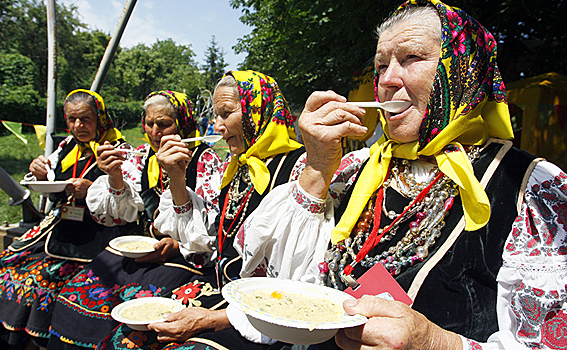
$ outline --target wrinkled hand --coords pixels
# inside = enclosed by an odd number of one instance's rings
[[[77,199],[86,198],[88,188],[92,185],[92,181],[86,179],[80,178],[72,178],[67,180],[67,181],[71,183],[66,186],[66,190],[67,194],[72,196]]]
[[[186,169],[191,159],[192,152],[188,148],[187,144],[183,142],[180,142],[181,138],[179,135],[168,135],[161,138],[160,147],[156,155],[156,157],[159,163],[168,173],[172,181],[179,180],[185,181],[185,177]]]
[[[114,146],[107,141],[105,141],[104,144],[97,147],[97,164],[98,168],[104,172],[109,175],[109,182],[110,186],[116,189],[121,189],[124,187],[122,175],[122,170],[121,165],[123,164],[124,158],[119,150],[115,149]]]
[[[50,160],[46,158],[42,155],[40,155],[30,163],[29,167],[29,171],[35,176],[37,180],[42,181],[48,180],[47,179],[47,172],[48,174],[47,168],[51,166]]]
[[[226,328],[230,325],[225,310],[211,310],[199,307],[188,307],[176,313],[166,314],[165,317],[167,321],[163,322],[149,323],[148,328],[158,333],[157,340],[160,342],[170,342],[172,341],[180,343],[195,335],[206,331],[219,330]]]
[[[370,296],[366,296],[357,300],[348,300],[343,303],[344,310],[350,315],[361,314],[368,317],[368,322],[361,326],[339,330],[335,337],[335,342],[344,350],[358,349],[391,349],[424,350],[462,349],[462,343],[460,338],[457,334],[444,330],[431,322],[424,316],[403,303]]]
[[[342,156],[342,148],[341,141],[343,137],[363,135],[368,129],[361,124],[361,118],[366,113],[364,109],[346,103],[346,98],[331,91],[324,92],[314,92],[308,99],[298,122],[307,153],[306,164],[307,174],[300,179],[301,186],[311,194],[320,198],[325,198],[326,191],[334,173],[340,164]],[[322,184],[317,184],[318,180],[322,180]]]
[[[158,242],[153,245],[155,251],[145,256],[135,259],[135,262],[144,263],[163,263],[175,256],[180,254],[179,245],[177,241],[170,237],[164,237]]]

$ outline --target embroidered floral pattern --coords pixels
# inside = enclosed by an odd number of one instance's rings
[[[567,175],[561,173],[553,179],[532,186],[525,194],[525,202],[523,203],[522,210],[523,215],[518,216],[513,225],[512,230],[513,240],[509,240],[506,244],[506,250],[509,255],[543,256],[566,255],[565,244],[560,244],[560,239],[564,239],[564,237],[558,237],[559,228],[563,233],[567,230],[565,223],[567,215],[567,205],[560,196],[565,195],[564,189],[567,188]],[[560,228],[556,223],[561,224]],[[528,234],[521,234],[524,232]]]
[[[152,331],[146,332],[140,332],[134,331],[122,324],[116,328],[102,340],[97,348],[102,350],[109,349],[161,349],[168,345],[164,348],[177,349],[191,349],[192,341],[187,341],[182,344],[172,343],[169,344],[161,343],[157,340],[157,333]],[[179,301],[188,307],[211,307],[221,301],[220,290],[215,290],[209,282],[202,282],[197,279],[174,290],[171,298]]]
[[[206,282],[200,282],[199,280],[195,280],[191,282],[182,286],[177,289],[173,290],[172,295],[172,299],[178,300],[184,305],[188,307],[198,306],[202,306],[202,301],[198,299],[203,297],[207,297],[212,295],[219,294],[219,291],[214,289],[210,283]]]
[[[192,203],[190,199],[187,203],[179,206],[174,205],[173,207],[176,214],[181,215],[188,213],[192,210]]]
[[[481,350],[482,348],[482,347],[479,343],[475,341],[470,339],[466,339],[467,344],[468,348],[468,350]]]
[[[26,314],[39,312],[47,314],[52,311],[52,306],[58,293],[74,274],[82,268],[82,263],[54,258],[46,255],[41,248],[41,254],[35,254],[28,250],[16,253],[6,249],[0,253],[0,299],[6,302],[14,302],[21,305]],[[4,321],[6,327],[16,330],[23,330],[23,328],[16,328]],[[42,337],[48,337],[47,329],[45,334],[36,333]]]
[[[325,208],[325,202],[316,202],[299,190],[299,189],[296,183],[292,189],[292,198],[294,198],[296,202],[300,205],[306,210],[314,214],[320,214],[324,212]]]
[[[119,189],[115,189],[109,186],[108,187],[109,193],[114,196],[121,196],[126,192],[125,189],[126,188]]]
[[[217,178],[221,177],[224,172],[223,166],[223,162],[216,152],[212,149],[208,149],[203,151],[197,164],[197,173],[195,193],[204,199],[205,205],[207,212],[218,211],[218,202],[220,194],[219,187],[212,185],[216,182],[212,181],[213,177]]]
[[[107,286],[99,282],[99,277],[94,276],[93,270],[87,269],[82,271],[69,282],[65,286],[57,297],[58,302],[72,309],[79,314],[93,318],[102,319],[111,319],[110,312],[112,308],[124,301],[144,297],[161,296],[163,287],[158,287],[150,284],[148,288],[144,288],[137,283],[133,283],[122,286],[117,285],[111,286]]]

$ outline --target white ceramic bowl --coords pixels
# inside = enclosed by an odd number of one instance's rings
[[[133,330],[146,331],[148,330],[147,325],[151,323],[160,322],[166,321],[163,317],[158,319],[138,321],[130,320],[123,317],[122,313],[127,309],[134,306],[153,303],[159,303],[171,306],[172,312],[176,312],[181,311],[184,307],[181,303],[175,300],[169,298],[157,297],[146,297],[131,300],[124,302],[113,308],[111,312],[111,316],[117,321],[125,324]]]
[[[54,193],[63,191],[70,182],[64,181],[31,181],[21,180],[20,184],[28,187],[32,190],[36,192],[45,193]]]
[[[240,279],[230,282],[222,288],[222,295],[227,301],[245,313],[252,325],[263,334],[273,339],[292,344],[317,344],[331,339],[339,329],[357,326],[366,323],[367,318],[360,315],[350,316],[343,311],[342,320],[334,322],[312,322],[296,320],[281,317],[264,312],[243,302],[242,295],[259,290],[270,290],[300,294],[312,298],[327,298],[337,302],[342,308],[342,302],[353,297],[341,291],[326,287],[304,282],[263,277],[253,277]]]
[[[123,243],[130,242],[147,242],[153,245],[159,241],[154,238],[146,236],[132,235],[127,236],[121,236],[113,239],[109,242],[109,246],[114,249],[121,253],[123,256],[131,258],[137,258],[142,257],[156,250],[152,248],[144,250],[129,250],[119,246]]]

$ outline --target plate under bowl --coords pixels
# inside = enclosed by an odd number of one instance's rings
[[[231,282],[223,287],[222,294],[227,301],[245,313],[253,326],[261,333],[273,339],[292,344],[315,344],[324,342],[332,338],[339,329],[357,326],[366,323],[367,318],[361,315],[350,316],[343,311],[342,319],[335,322],[312,322],[289,319],[266,313],[243,302],[242,295],[259,290],[271,290],[299,294],[314,298],[328,298],[342,306],[342,302],[353,297],[341,291],[328,287],[297,281],[263,277],[252,277],[239,279]]]
[[[148,330],[147,325],[151,323],[162,322],[166,320],[162,318],[156,320],[144,321],[135,321],[124,318],[121,314],[128,308],[134,306],[143,304],[147,304],[157,302],[164,304],[173,306],[173,312],[181,311],[184,307],[181,303],[173,299],[161,297],[147,297],[143,298],[140,298],[127,301],[120,304],[113,308],[111,312],[111,316],[117,321],[125,324],[133,330],[146,331]]]
[[[115,250],[119,252],[124,256],[130,258],[137,258],[142,257],[156,250],[155,249],[141,250],[134,251],[122,249],[120,246],[121,243],[130,242],[135,242],[144,241],[152,244],[152,245],[158,242],[158,240],[154,238],[145,236],[133,235],[127,236],[121,236],[113,239],[109,242],[109,246]]]

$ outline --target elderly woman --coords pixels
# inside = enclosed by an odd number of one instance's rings
[[[109,248],[101,253],[91,263],[63,288],[57,298],[48,349],[77,349],[92,348],[119,324],[110,316],[113,307],[124,301],[140,297],[155,296],[170,297],[173,289],[194,279],[202,280],[208,276],[215,281],[210,257],[215,241],[214,222],[218,212],[218,201],[222,162],[216,152],[204,144],[178,142],[183,138],[194,137],[197,133],[190,102],[185,94],[172,91],[156,91],[147,96],[143,106],[142,123],[147,143],[137,149],[138,157],[126,152],[125,160],[121,151],[106,143],[98,148],[99,156],[97,160],[100,169],[109,175],[100,176],[93,184],[86,199],[95,220],[109,227],[137,220],[139,211],[143,213],[141,220],[144,224],[145,234],[162,238],[154,245],[155,251],[144,257],[133,259],[123,257],[117,252]],[[157,216],[160,198],[176,196],[175,190],[180,190],[186,196],[171,207],[183,214],[184,230],[175,235],[167,235],[152,227],[153,218]],[[176,148],[175,161],[161,154],[171,149],[173,142]],[[174,167],[176,161],[180,166]]]
[[[111,144],[120,149],[131,149],[130,145],[124,143],[120,131],[113,127],[113,122],[107,114],[104,102],[101,96],[89,90],[78,89],[69,93],[64,102],[64,113],[67,125],[71,135],[61,142],[56,150],[47,158],[40,156],[32,161],[27,179],[46,180],[48,170],[55,172],[55,180],[65,180],[70,181],[64,192],[50,194],[50,199],[54,202],[52,210],[40,224],[26,233],[17,241],[0,254],[0,317],[5,328],[15,333],[25,330],[39,345],[46,346],[54,302],[63,285],[73,277],[88,262],[106,246],[111,239],[121,234],[121,230],[104,226],[92,219],[86,206],[85,197],[92,183],[103,173],[97,165],[97,148],[106,143]],[[21,340],[14,337],[12,342],[21,344]],[[128,225],[119,229],[132,228]]]
[[[350,287],[360,294],[376,295],[384,292],[383,285],[393,278],[409,294],[411,307],[401,302],[370,296],[344,303],[345,310],[351,314],[360,313],[370,318],[365,325],[339,331],[335,339],[319,347],[332,348],[336,344],[345,349],[482,349],[559,348],[564,346],[567,269],[565,254],[566,242],[567,175],[554,165],[511,147],[512,132],[504,87],[496,62],[496,41],[488,31],[464,12],[437,1],[412,0],[404,4],[378,30],[379,37],[375,60],[377,101],[411,101],[407,109],[398,113],[380,111],[385,136],[368,150],[361,150],[341,158],[341,138],[350,135],[362,135],[365,130],[360,121],[365,111],[345,103],[346,99],[330,91],[312,93],[299,120],[307,154],[306,166],[298,182],[281,186],[267,196],[257,210],[267,217],[256,216],[242,235],[244,244],[252,251],[268,251],[272,242],[285,240],[286,234],[300,230],[329,231],[331,238],[329,249],[320,265],[321,278],[329,286],[343,290]],[[326,200],[326,210],[332,209],[336,222],[327,216],[301,216],[303,210]],[[270,240],[258,241],[255,235],[259,228]],[[398,296],[394,283],[390,293]]]
[[[217,115],[215,127],[227,142],[231,155],[222,182],[220,202],[221,213],[217,218],[215,225],[218,231],[216,264],[220,286],[204,283],[192,283],[179,288],[186,293],[176,297],[189,307],[180,312],[167,315],[167,321],[149,324],[150,332],[136,332],[122,325],[99,345],[98,349],[137,347],[147,349],[159,348],[168,342],[167,349],[263,349],[270,346],[262,343],[262,336],[249,325],[245,316],[232,309],[226,309],[226,303],[220,295],[220,287],[231,280],[238,278],[241,268],[241,258],[233,246],[246,218],[253,215],[262,198],[278,185],[297,179],[303,164],[301,160],[304,153],[302,146],[296,142],[292,116],[276,82],[270,77],[255,71],[231,71],[226,74],[217,85],[213,95],[214,109]],[[159,215],[155,222],[155,227],[162,232],[176,233],[185,228],[179,224],[183,219],[169,207],[170,203],[161,200]],[[252,331],[251,341],[242,337],[239,332],[245,332]],[[173,150],[165,155],[173,160],[177,150]]]

